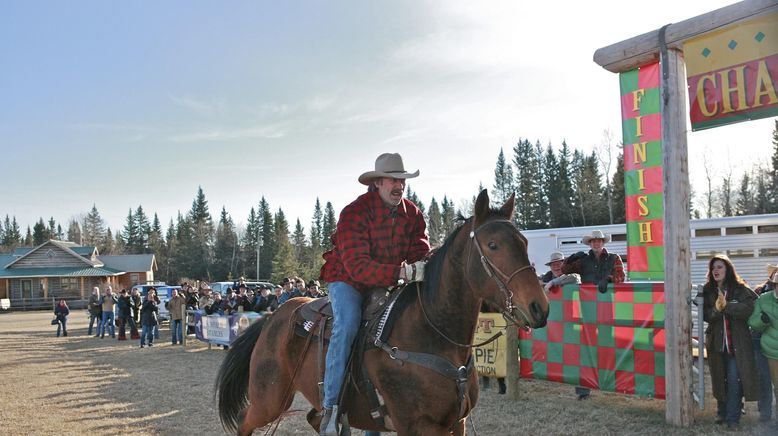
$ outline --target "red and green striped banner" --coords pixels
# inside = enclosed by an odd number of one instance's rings
[[[550,309],[547,326],[542,329],[519,332],[520,364],[521,377],[553,381],[608,391],[657,398],[665,398],[665,336],[664,332],[665,312],[663,283],[622,283],[609,286],[608,293],[599,293],[594,285],[567,285],[562,288],[553,288],[549,295]]]
[[[624,152],[625,192],[627,235],[627,257],[628,277],[632,280],[664,280],[663,195],[663,178],[660,107],[659,62],[620,74],[622,121]]]

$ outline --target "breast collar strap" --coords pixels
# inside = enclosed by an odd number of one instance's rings
[[[509,275],[501,271],[484,253],[477,238],[477,233],[486,226],[497,223],[504,223],[513,226],[512,222],[505,219],[489,221],[480,225],[478,228],[475,228],[475,219],[473,219],[471,225],[471,230],[468,236],[473,242],[478,252],[481,263],[487,275],[494,280],[506,299],[501,308],[502,313],[506,319],[514,324],[518,324],[513,312],[518,312],[525,321],[527,325],[531,324],[529,317],[520,307],[513,305],[513,294],[508,286],[513,278],[522,271],[530,269],[534,271],[534,267],[530,264],[524,266],[519,268]],[[470,250],[468,250],[468,264],[470,257]]]

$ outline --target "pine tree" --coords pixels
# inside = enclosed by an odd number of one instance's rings
[[[444,236],[442,233],[442,217],[440,208],[434,197],[432,197],[427,219],[427,228],[431,245],[436,248],[442,244]]]
[[[754,193],[751,186],[751,180],[748,173],[745,173],[742,177],[735,206],[735,215],[740,216],[753,214],[755,206],[754,197]]]
[[[48,239],[52,239],[56,240],[61,239],[58,237],[57,226],[56,222],[53,217],[50,217],[50,219],[48,223],[47,230],[49,234]]]
[[[82,244],[85,246],[99,246],[105,237],[105,224],[94,203],[92,208],[85,218],[82,228]]]
[[[2,222],[0,222],[0,253],[4,252],[3,241],[5,240],[6,234],[5,227],[4,227]],[[8,219],[8,215],[6,215],[6,222]]]
[[[253,206],[249,212],[246,227],[242,239],[242,246],[241,265],[238,269],[240,275],[252,277],[258,274],[257,267],[257,244],[260,237],[261,226],[259,216]]]
[[[557,192],[559,209],[559,216],[564,218],[566,224],[560,227],[571,227],[576,225],[575,198],[575,194],[573,182],[573,163],[569,147],[564,140],[559,153],[558,166],[559,189]]]
[[[177,250],[177,238],[176,240],[177,231],[172,218],[171,217],[165,238],[165,244],[163,261],[157,264],[161,273],[161,278],[167,282],[175,282],[175,278],[179,277],[175,271],[175,267],[176,263],[175,254]]]
[[[513,169],[510,163],[506,161],[503,149],[501,148],[497,158],[494,173],[495,180],[493,187],[493,192],[491,197],[492,203],[499,207],[515,192],[514,183]]]
[[[308,277],[311,273],[311,265],[308,245],[306,240],[305,231],[300,222],[299,217],[296,221],[296,223],[291,242],[292,243],[293,253],[294,257],[299,269],[297,274],[303,274]]]
[[[533,168],[537,175],[537,202],[533,211],[532,216],[534,221],[533,228],[548,228],[550,221],[550,214],[549,209],[550,201],[549,197],[550,193],[548,189],[548,179],[543,171],[544,161],[543,148],[538,140],[535,145],[535,149],[533,155]]]
[[[103,239],[97,247],[99,253],[106,255],[115,255],[128,254],[123,240],[120,234],[117,233],[116,237],[114,237],[111,228],[107,228]]]
[[[448,236],[456,227],[456,212],[455,207],[452,201],[447,198],[447,196],[444,196],[441,206],[441,233],[442,237],[441,240],[445,240]]]
[[[299,274],[297,263],[295,259],[292,245],[289,239],[289,232],[288,223],[281,208],[280,207],[274,217],[275,223],[276,251],[273,260],[273,266],[272,281],[278,283],[284,277],[289,277]]]
[[[331,235],[336,232],[335,231],[337,227],[337,221],[333,207],[331,202],[326,202],[324,216],[322,223],[322,249],[325,251],[332,249]]]
[[[0,244],[5,252],[11,253],[23,242],[19,226],[14,215],[13,220],[11,220],[7,214],[4,221],[4,230],[0,238]]]
[[[134,216],[132,208],[130,208],[127,215],[124,228],[121,233],[121,236],[125,250],[129,254],[136,254],[140,253],[139,246],[139,230],[137,226],[137,221]]]
[[[549,226],[552,228],[564,227],[567,223],[565,211],[567,206],[564,202],[564,199],[561,194],[561,187],[562,183],[559,174],[560,170],[558,161],[553,148],[549,143],[544,154],[543,165],[543,171],[545,183],[547,187],[548,209],[548,214]]]
[[[406,195],[405,197],[412,202],[421,210],[422,214],[425,213],[425,206],[415,192],[411,189],[410,185],[406,185]]]
[[[260,276],[263,278],[269,278],[273,276],[273,261],[276,251],[276,244],[275,225],[272,212],[268,203],[263,196],[259,205],[258,214],[260,221],[262,240],[263,245],[260,250]]]
[[[182,254],[189,257],[188,269],[184,271],[188,277],[200,279],[205,279],[209,281],[212,279],[211,268],[213,257],[213,240],[215,231],[212,218],[208,208],[208,203],[201,187],[198,187],[196,197],[188,214],[187,218],[191,225],[192,233],[192,237],[189,243],[181,241]]]
[[[624,167],[624,157],[623,152],[620,151],[617,157],[616,168],[613,178],[611,199],[613,207],[613,223],[626,223],[626,210],[624,178],[625,178]]]
[[[768,185],[769,181],[767,181],[765,177],[758,177],[757,182],[754,212],[756,214],[766,214],[770,210],[770,206],[771,200],[768,196],[769,196],[769,187]]]
[[[149,253],[149,243],[151,228],[149,221],[141,205],[139,205],[135,212],[134,216],[137,230],[137,253]]]
[[[33,238],[30,227],[28,224],[26,235],[24,239],[24,246],[29,247],[33,245]]]
[[[238,239],[234,227],[233,221],[227,212],[224,206],[221,211],[219,222],[216,229],[212,270],[213,277],[219,280],[224,279],[234,279],[236,275],[235,269],[238,252]]]
[[[38,222],[37,221],[33,227],[33,245],[36,246],[40,245],[47,241],[50,237],[50,233],[47,228],[42,218],[40,218]]]
[[[82,241],[82,236],[81,227],[78,221],[74,219],[71,219],[68,225],[67,240],[75,243],[80,245]]]
[[[165,242],[163,236],[163,231],[157,213],[154,213],[154,217],[149,235],[148,246],[148,252],[154,255],[157,263],[158,271],[163,271],[163,266],[166,262]]]
[[[317,197],[314,208],[311,225],[309,238],[311,242],[310,250],[311,266],[310,264],[311,271],[310,275],[313,279],[319,276],[320,269],[324,262],[322,257],[323,251],[323,234],[323,213],[320,202],[318,197]]]

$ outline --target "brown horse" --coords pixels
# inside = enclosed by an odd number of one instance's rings
[[[472,369],[472,348],[466,345],[472,343],[482,300],[500,308],[505,317],[520,327],[543,327],[548,314],[548,302],[528,258],[526,239],[510,221],[514,210],[513,196],[499,209],[490,209],[488,195],[484,189],[477,198],[473,215],[452,233],[427,264],[424,284],[407,290],[418,294],[402,313],[383,349],[370,348],[364,353],[363,364],[384,401],[389,418],[384,426],[377,425],[370,415],[367,397],[353,388],[341,409],[347,412],[351,426],[367,430],[395,431],[400,435],[420,435],[465,434],[465,418],[476,404],[478,396],[477,374]],[[301,392],[314,408],[307,417],[316,430],[320,419],[315,412],[321,409],[318,386],[320,349],[293,331],[294,315],[310,299],[296,298],[288,301],[272,314],[255,323],[241,335],[227,353],[216,380],[216,389],[220,418],[225,429],[245,435],[272,422],[291,406],[294,392]],[[445,376],[447,371],[432,369],[411,360],[398,364],[403,355],[422,355],[451,368],[458,377]]]

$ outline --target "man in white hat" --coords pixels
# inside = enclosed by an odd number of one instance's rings
[[[594,230],[591,235],[583,236],[582,243],[590,246],[591,248],[588,253],[580,252],[576,253],[565,260],[561,271],[566,274],[573,273],[577,273],[581,275],[581,281],[584,283],[592,283],[598,285],[598,290],[602,293],[606,292],[608,282],[617,283],[622,283],[625,279],[623,264],[619,255],[614,253],[609,253],[605,248],[605,244],[610,241],[610,235],[606,235],[600,230]]]
[[[767,281],[754,288],[754,292],[760,296],[757,302],[749,322],[752,326],[751,332],[757,373],[760,381],[759,386],[758,408],[760,415],[760,421],[767,422],[772,419],[774,389],[778,387],[778,341],[778,330],[776,325],[772,325],[773,329],[769,329],[773,321],[768,313],[778,314],[778,265],[767,264]],[[771,376],[772,370],[771,365],[775,366],[775,376]],[[769,359],[773,360],[772,365]]]
[[[359,177],[359,182],[368,186],[368,191],[343,209],[338,220],[336,232],[330,237],[334,248],[323,255],[325,262],[321,269],[321,279],[327,282],[334,317],[332,332],[328,348],[324,381],[323,416],[320,428],[320,435],[334,436],[338,435],[338,398],[344,378],[346,366],[361,319],[361,307],[364,293],[373,288],[393,286],[399,283],[423,280],[424,265],[422,261],[429,253],[430,247],[423,215],[419,208],[409,200],[403,198],[406,179],[417,177],[420,171],[406,172],[400,155],[396,153],[385,153],[376,158],[374,171],[368,171]]]
[[[623,282],[625,278],[623,264],[619,255],[614,253],[608,253],[604,246],[611,238],[600,230],[594,230],[591,235],[582,237],[582,243],[591,247],[588,253],[580,252],[573,254],[564,261],[562,268],[563,273],[567,274],[576,273],[580,274],[582,283],[595,283],[600,293],[606,293],[608,282],[619,283]],[[578,386],[574,389],[580,401],[590,398],[590,389]]]

